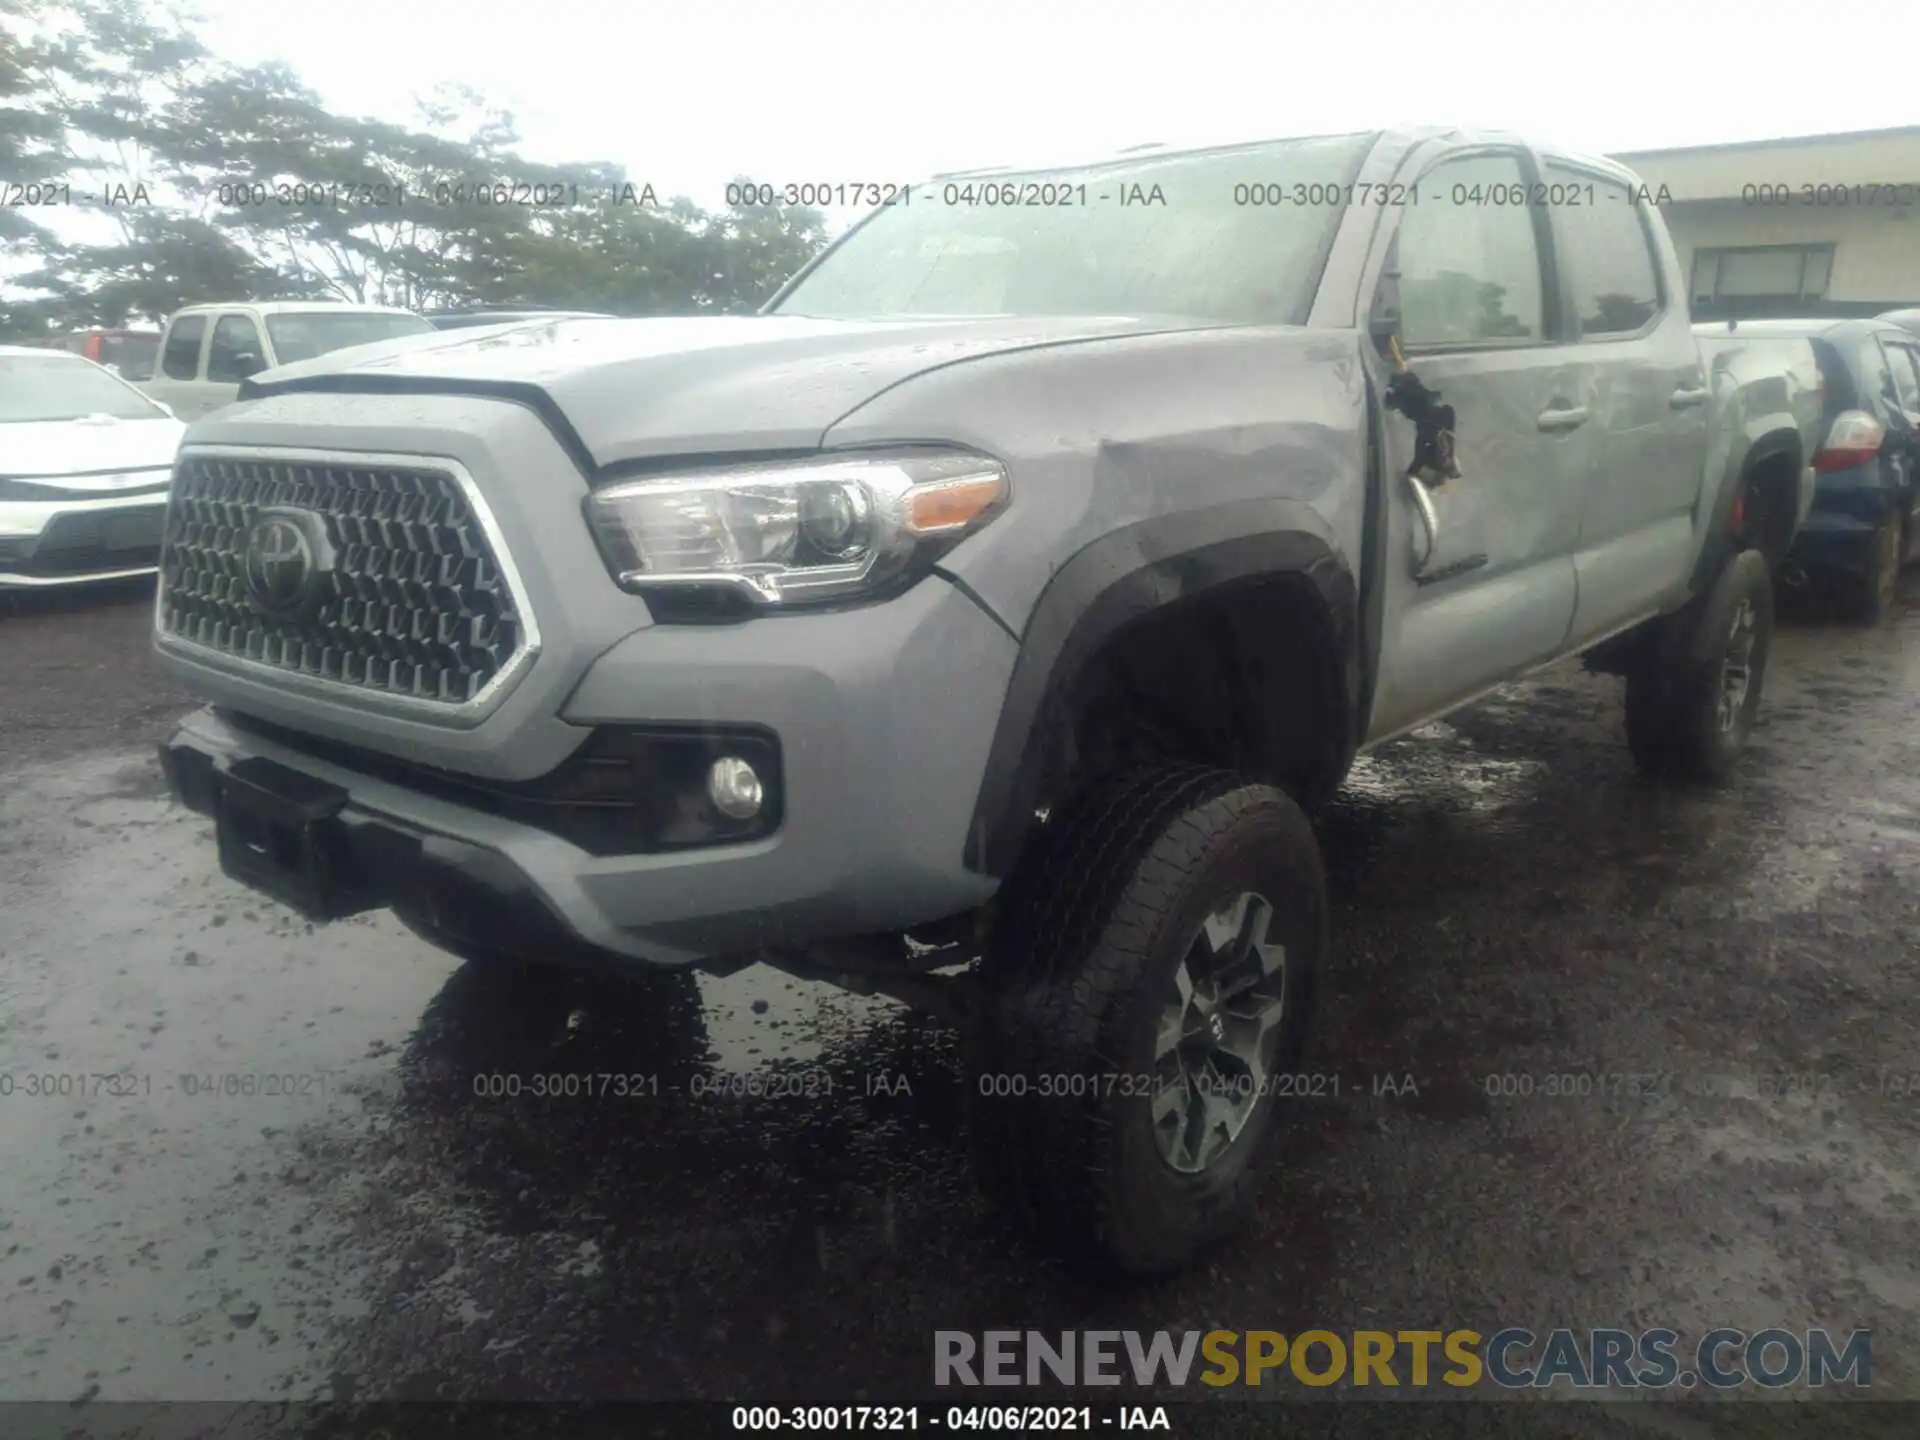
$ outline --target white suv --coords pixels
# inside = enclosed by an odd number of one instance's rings
[[[139,387],[189,421],[236,399],[240,383],[256,373],[349,347],[411,335],[435,333],[433,325],[415,313],[391,307],[306,301],[188,306],[175,313],[168,322],[153,377]]]

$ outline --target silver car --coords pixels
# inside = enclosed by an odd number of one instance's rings
[[[36,348],[0,347],[0,588],[37,587],[147,574],[156,569],[172,466],[186,427],[169,410],[101,366],[73,354]]]

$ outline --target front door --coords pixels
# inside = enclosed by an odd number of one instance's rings
[[[228,313],[220,316],[214,328],[208,350],[206,373],[207,394],[204,412],[236,400],[240,383],[265,368],[263,338],[253,318],[243,313]]]
[[[153,379],[141,387],[154,398],[167,404],[182,421],[191,421],[200,415],[201,397],[199,387],[204,352],[209,330],[208,317],[205,312],[176,316],[166,331],[162,352]]]
[[[1533,163],[1525,152],[1491,147],[1410,162],[1417,199],[1400,209],[1391,264],[1398,274],[1399,338],[1408,368],[1456,412],[1455,451],[1461,476],[1427,495],[1434,521],[1430,536],[1414,480],[1403,478],[1412,454],[1414,426],[1390,410],[1385,435],[1389,526],[1379,678],[1368,739],[1385,739],[1555,654],[1564,643],[1575,607],[1574,551],[1583,491],[1592,469],[1591,372],[1565,337],[1545,258],[1551,243],[1543,213],[1525,204]]]

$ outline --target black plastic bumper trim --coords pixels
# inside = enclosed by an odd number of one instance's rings
[[[544,900],[521,868],[498,851],[402,823],[349,802],[328,818],[338,822],[339,843],[331,859],[340,882],[339,903],[323,911],[301,910],[312,919],[329,920],[371,909],[388,908],[425,939],[455,953],[536,957],[546,962],[595,966],[638,963],[579,938]],[[175,798],[198,814],[216,816],[225,766],[211,755],[176,737],[159,746],[161,764]]]

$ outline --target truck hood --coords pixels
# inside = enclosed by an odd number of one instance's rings
[[[243,388],[240,400],[306,389],[352,392],[497,394],[536,405],[582,462],[598,467],[657,456],[752,450],[813,449],[836,421],[894,385],[931,369],[1010,351],[1186,328],[1192,323],[1131,317],[978,318],[840,321],[781,316],[549,320],[380,342],[263,372]]]
[[[100,417],[80,420],[39,421],[0,423],[0,477],[43,478],[171,468],[186,427],[183,422],[169,417],[127,420]]]

